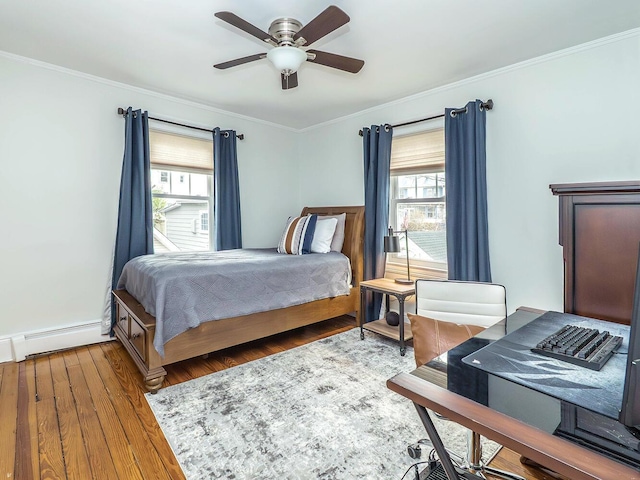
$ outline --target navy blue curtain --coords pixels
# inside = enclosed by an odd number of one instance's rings
[[[480,100],[468,103],[464,109],[445,109],[445,149],[447,240],[448,279],[455,280],[491,282],[491,273],[489,257],[487,199],[486,172],[486,112]]]
[[[364,171],[365,216],[364,253],[364,279],[368,280],[384,276],[385,268],[385,255],[383,245],[383,240],[388,230],[389,207],[390,171],[391,145],[393,132],[390,125],[373,126],[363,129]],[[366,305],[366,311],[361,313],[361,321],[368,322],[378,319],[382,301],[382,294],[367,292]]]
[[[150,164],[149,145],[148,112],[139,110],[133,111],[130,106],[125,115],[125,140],[119,202],[118,220],[113,268],[112,286],[115,290],[124,266],[129,260],[138,256],[153,253],[153,230],[152,203],[150,181]],[[111,316],[112,320],[112,336],[115,322],[115,309],[112,302]]]
[[[214,144],[214,212],[215,250],[224,250],[242,248],[240,201],[237,158],[236,137],[236,132],[232,130],[222,130],[215,128],[213,132]]]

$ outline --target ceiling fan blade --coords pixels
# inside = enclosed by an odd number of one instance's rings
[[[308,53],[315,55],[314,59],[308,59],[307,61],[352,73],[358,73],[363,67],[365,62],[362,60],[330,53],[314,50],[307,50]]]
[[[301,38],[305,40],[300,45],[308,46],[350,21],[350,17],[346,13],[336,6],[329,6],[294,35],[293,40],[297,42]]]
[[[297,87],[298,85],[298,81],[297,72],[295,72],[287,76],[283,74],[281,74],[281,79],[282,89],[285,90]]]
[[[214,68],[221,69],[225,69],[233,67],[254,61],[264,58],[266,58],[266,54],[262,53],[263,54],[256,54],[248,56],[217,64],[214,65]]]
[[[227,11],[219,12],[214,14],[216,17],[261,40],[276,46],[278,45],[277,40],[266,32],[263,31],[243,19],[232,13]]]

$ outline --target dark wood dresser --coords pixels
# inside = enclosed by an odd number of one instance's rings
[[[563,246],[564,268],[564,312],[626,324],[630,323],[633,302],[634,286],[640,239],[640,181],[621,182],[608,182],[565,184],[551,184],[550,188],[559,198],[559,243]]]

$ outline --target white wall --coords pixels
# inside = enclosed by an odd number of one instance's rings
[[[247,135],[238,145],[243,221],[243,242],[246,247],[275,246],[285,218],[306,205],[354,205],[363,203],[361,138],[357,130],[370,124],[396,123],[441,113],[445,107],[457,107],[477,98],[495,100],[495,109],[487,114],[487,146],[491,258],[494,281],[506,285],[510,312],[521,305],[562,310],[562,260],[558,237],[558,201],[547,188],[552,183],[639,179],[640,175],[640,93],[640,38],[634,33],[602,41],[415,96],[299,133],[217,110],[32,62],[0,52],[0,187],[2,273],[0,283],[0,362],[9,337],[96,322],[102,315],[115,232],[124,122],[115,109],[131,105],[148,110],[152,115],[201,126],[231,128]]]
[[[246,247],[275,246],[286,217],[298,210],[298,191],[289,187],[297,182],[297,170],[290,165],[292,155],[281,147],[294,144],[296,132],[217,111],[213,109],[33,62],[0,52],[0,226],[0,251],[2,255],[0,282],[0,341],[19,333],[52,329],[95,321],[102,317],[115,233],[123,143],[124,119],[115,113],[119,106],[147,109],[151,115],[200,126],[229,128],[245,134],[245,140],[237,141],[243,222],[243,242]]]
[[[461,107],[471,100],[493,98],[495,109],[487,113],[487,167],[490,249],[493,281],[506,285],[510,312],[522,305],[559,310],[563,308],[563,265],[561,248],[558,244],[558,199],[549,191],[549,184],[561,183],[640,179],[640,104],[640,37],[636,31],[538,59],[376,108],[302,133],[298,140],[300,164],[300,196],[303,204],[363,204],[362,139],[356,134],[360,128],[374,124],[399,123],[443,113],[445,107]],[[406,130],[396,129],[398,135]]]

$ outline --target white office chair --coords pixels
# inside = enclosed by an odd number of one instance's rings
[[[444,322],[448,322],[463,325],[473,325],[485,328],[500,323],[505,324],[507,315],[506,296],[505,286],[495,284],[478,282],[450,281],[419,279],[416,283],[416,315]],[[510,479],[522,479],[518,475],[484,466],[481,461],[481,447],[479,434],[469,429],[467,453],[468,468],[482,477],[484,472]],[[413,342],[415,351],[420,350],[421,337],[414,334]],[[444,344],[459,343],[465,339],[457,338],[452,342],[443,342]],[[420,318],[413,318],[412,324],[416,321]]]
[[[416,314],[439,320],[453,322],[459,324],[474,325],[488,327],[500,322],[504,322],[507,314],[506,301],[506,291],[504,286],[490,283],[457,281],[447,281],[419,279],[416,283]]]

